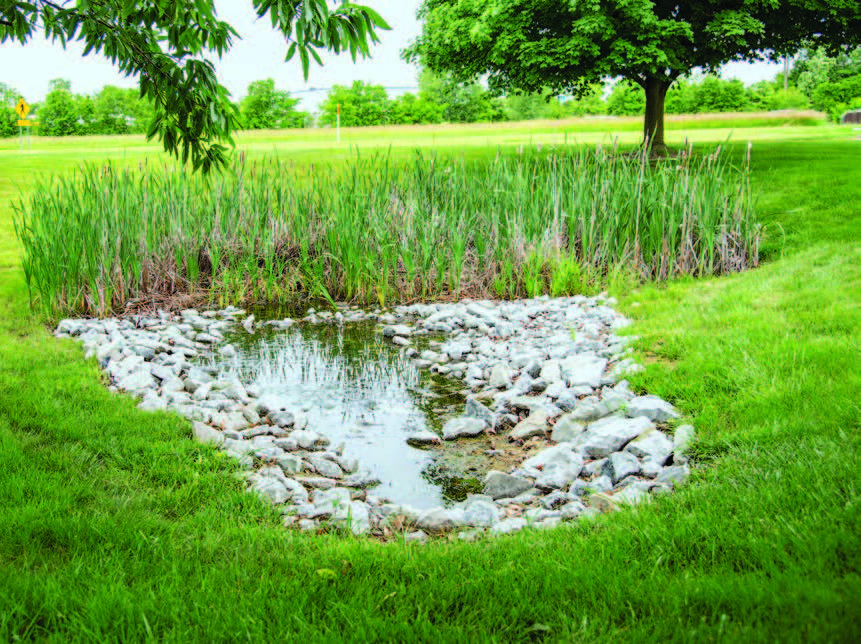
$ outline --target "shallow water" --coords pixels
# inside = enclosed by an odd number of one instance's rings
[[[350,323],[341,327],[327,324],[297,324],[285,330],[260,329],[252,335],[239,326],[225,337],[238,351],[234,358],[215,358],[214,363],[223,377],[236,376],[245,385],[255,384],[288,400],[290,409],[303,412],[308,417],[308,428],[327,437],[333,447],[343,442],[345,456],[358,459],[360,468],[368,470],[383,482],[372,491],[376,495],[422,509],[438,506],[458,496],[435,466],[436,451],[413,448],[405,443],[410,434],[422,430],[440,432],[443,421],[462,410],[463,399],[456,394],[459,383],[441,379],[419,370],[392,345],[383,339],[371,323]]]

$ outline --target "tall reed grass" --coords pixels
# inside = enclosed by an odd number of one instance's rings
[[[16,230],[25,250],[23,265],[33,302],[52,316],[72,311],[100,315],[127,307],[208,299],[218,302],[287,301],[310,296],[372,303],[472,296],[513,297],[584,292],[621,267],[641,278],[663,280],[678,275],[709,275],[742,270],[757,264],[760,229],[754,218],[747,164],[735,168],[719,150],[707,156],[687,154],[657,162],[608,148],[503,151],[476,161],[416,153],[406,161],[385,155],[356,156],[346,164],[299,166],[276,159],[246,160],[241,154],[232,168],[220,176],[202,177],[180,168],[141,166],[125,170],[113,165],[83,165],[75,174],[46,179],[16,205]]]

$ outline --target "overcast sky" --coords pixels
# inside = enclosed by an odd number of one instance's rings
[[[255,80],[273,78],[278,88],[296,92],[303,100],[303,109],[313,109],[324,96],[322,92],[308,90],[361,80],[393,88],[414,88],[417,82],[415,68],[401,60],[399,52],[419,34],[420,26],[414,15],[422,0],[365,0],[365,4],[372,6],[387,20],[393,30],[380,33],[382,42],[373,49],[373,59],[352,63],[348,56],[323,57],[325,65],[321,68],[312,61],[311,73],[307,84],[303,79],[298,57],[288,63],[283,62],[286,46],[282,37],[272,29],[269,19],[257,21],[250,0],[215,0],[219,17],[233,25],[242,37],[216,65],[221,81],[230,91],[235,99],[243,96],[249,83]],[[41,101],[47,92],[49,80],[60,78],[70,79],[75,93],[94,93],[107,84],[136,88],[136,79],[122,77],[106,59],[93,55],[82,58],[82,47],[72,42],[65,51],[59,44],[36,39],[25,46],[8,43],[0,45],[0,80],[19,91],[29,101]],[[780,65],[758,64],[731,64],[725,69],[724,76],[739,78],[748,84],[773,77],[780,69]],[[403,92],[391,89],[388,94],[394,96]]]

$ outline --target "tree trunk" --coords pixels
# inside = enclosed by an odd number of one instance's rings
[[[648,77],[645,84],[646,100],[644,127],[644,144],[651,148],[652,153],[662,154],[666,149],[664,139],[664,112],[666,93],[672,83],[658,78]]]

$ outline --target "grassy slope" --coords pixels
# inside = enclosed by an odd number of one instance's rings
[[[227,459],[187,441],[188,427],[176,417],[138,413],[131,401],[106,393],[95,365],[81,360],[77,344],[56,342],[28,312],[7,208],[0,208],[0,526],[0,638],[117,639],[249,639],[262,637],[345,640],[556,639],[858,640],[860,607],[858,482],[859,212],[861,177],[858,140],[761,143],[754,148],[755,180],[764,217],[783,226],[787,239],[774,233],[767,247],[771,260],[761,270],[727,278],[644,288],[622,302],[639,321],[635,330],[656,360],[637,383],[674,401],[695,418],[702,438],[702,468],[687,489],[642,509],[601,519],[593,525],[463,545],[402,546],[283,533],[272,510],[240,490]],[[68,166],[75,158],[59,144],[52,154],[27,156],[30,166]],[[7,202],[14,158],[0,153],[0,199]],[[106,139],[102,155],[122,155],[123,151]]]

